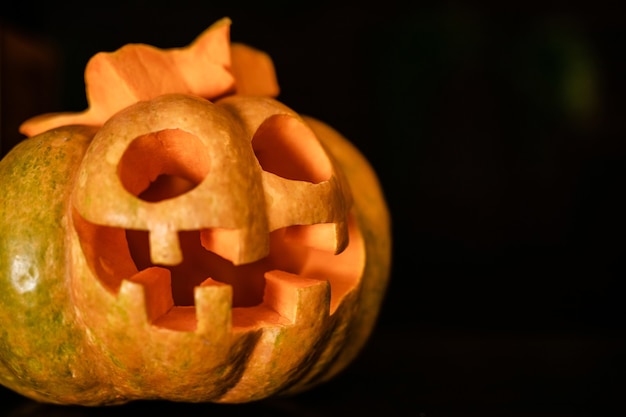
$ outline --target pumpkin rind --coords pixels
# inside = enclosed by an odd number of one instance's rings
[[[29,397],[44,401],[55,401],[61,398],[68,402],[76,402],[85,397],[98,398],[99,382],[94,377],[95,367],[75,359],[81,356],[87,363],[91,354],[85,335],[77,321],[69,289],[67,238],[69,197],[77,168],[96,129],[86,127],[62,127],[26,140],[17,145],[0,163],[0,298],[0,383]]]

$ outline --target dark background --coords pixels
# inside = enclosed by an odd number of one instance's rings
[[[0,404],[10,416],[51,415],[134,415],[161,410],[192,415],[250,414],[280,416],[382,415],[433,416],[625,416],[624,322],[626,205],[622,196],[626,177],[625,62],[626,19],[620,9],[597,2],[530,5],[519,1],[487,6],[453,1],[409,5],[393,0],[370,6],[328,1],[301,4],[276,0],[224,7],[207,2],[111,1],[88,6],[75,1],[41,3],[17,2],[1,6],[2,42],[2,155],[22,137],[15,131],[21,121],[38,113],[85,109],[83,70],[88,58],[98,51],[112,51],[129,42],[143,42],[163,48],[184,46],[223,15],[232,18],[231,38],[267,51],[274,60],[281,89],[280,99],[300,113],[312,115],[334,126],[361,148],[379,174],[393,217],[394,259],[391,283],[376,331],[360,358],[335,380],[299,397],[238,406],[137,403],[111,409],[60,408],[36,404],[0,388]]]

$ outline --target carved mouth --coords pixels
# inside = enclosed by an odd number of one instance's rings
[[[320,297],[329,297],[329,314],[333,313],[345,295],[357,286],[363,264],[363,242],[352,218],[349,222],[350,245],[340,254],[336,255],[328,248],[315,247],[314,235],[326,235],[319,230],[333,226],[330,224],[286,227],[270,233],[270,255],[251,263],[236,266],[231,261],[204,248],[201,243],[201,235],[210,231],[183,231],[178,234],[184,260],[176,266],[154,265],[150,260],[148,232],[97,225],[87,221],[74,211],[74,223],[87,264],[103,286],[115,295],[126,282],[143,286],[145,308],[148,319],[155,326],[178,330],[191,331],[195,330],[203,310],[197,310],[198,298],[202,296],[201,288],[219,286],[225,293],[220,297],[229,299],[232,309],[232,327],[258,326],[265,322],[295,321],[294,309],[308,307],[295,305],[298,301],[297,291],[302,287],[316,286],[330,287],[329,291],[319,291]]]
[[[144,304],[147,320],[155,326],[190,331],[202,327],[218,304],[232,313],[229,319],[233,327],[259,326],[268,321],[296,320],[296,310],[310,308],[306,303],[325,305],[331,315],[345,296],[358,285],[364,265],[363,239],[345,207],[350,205],[333,172],[332,164],[313,133],[301,122],[290,116],[274,115],[263,122],[251,140],[232,135],[222,138],[215,131],[211,137],[193,134],[181,129],[165,129],[127,139],[121,145],[113,124],[103,127],[93,141],[92,147],[103,143],[110,148],[87,154],[79,177],[73,214],[74,226],[87,264],[102,286],[119,298],[129,288],[144,295],[133,297],[133,308],[139,303]],[[219,224],[234,215],[243,226],[224,228],[197,226],[206,223]],[[279,222],[274,217],[255,230],[248,219],[265,219],[266,213],[257,210],[267,210],[268,217],[280,211]],[[242,151],[225,145],[236,139],[241,141]],[[216,196],[229,197],[211,205],[217,214],[206,207]],[[305,301],[304,292],[320,299]],[[255,188],[245,188],[242,184],[255,184]],[[319,290],[302,291],[313,286]]]

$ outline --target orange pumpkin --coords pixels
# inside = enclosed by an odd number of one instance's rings
[[[128,45],[112,53],[97,53],[87,65],[85,77],[90,108],[81,113],[41,115],[24,123],[21,130],[30,137],[14,148],[0,164],[0,384],[38,401],[87,405],[116,404],[142,399],[236,403],[299,392],[332,378],[354,359],[372,332],[388,282],[391,244],[388,211],[374,171],[360,153],[336,131],[318,120],[300,115],[275,99],[278,89],[271,60],[264,53],[229,41],[230,20],[223,18],[185,48],[162,50],[145,45]]]

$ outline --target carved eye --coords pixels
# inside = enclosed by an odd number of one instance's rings
[[[210,160],[206,148],[198,138],[192,134],[179,129],[168,129],[140,136],[132,141],[122,156],[118,165],[118,174],[124,188],[132,194],[145,201],[155,202],[179,196],[195,188],[205,177],[209,173]]]
[[[272,116],[262,123],[254,135],[252,141],[253,150],[262,168],[267,171],[287,179],[318,183],[329,180],[332,174],[332,167],[328,157],[318,140],[304,124],[290,116],[281,114]]]

